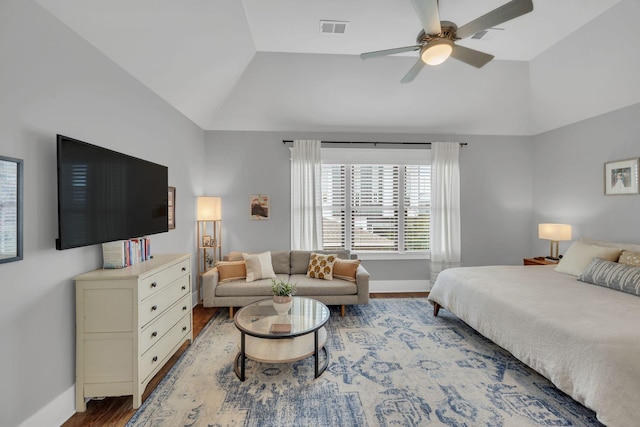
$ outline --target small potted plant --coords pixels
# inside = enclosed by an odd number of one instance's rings
[[[278,280],[272,279],[272,284],[273,304],[275,308],[279,315],[286,314],[289,310],[291,306],[292,302],[291,297],[295,294],[296,290],[296,285],[282,280]]]

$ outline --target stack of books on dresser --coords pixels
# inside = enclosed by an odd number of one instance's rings
[[[107,269],[122,268],[151,259],[150,240],[149,236],[141,238],[110,242],[102,244],[103,254],[103,268]]]

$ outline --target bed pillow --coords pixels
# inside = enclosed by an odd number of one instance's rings
[[[269,251],[258,254],[251,254],[243,253],[243,257],[246,264],[246,282],[252,282],[261,279],[267,279],[276,278],[273,268],[271,258],[271,252]]]
[[[245,261],[219,261],[215,263],[215,267],[217,268],[219,277],[218,283],[223,283],[235,280],[246,279],[246,266]]]
[[[337,258],[336,254],[322,254],[311,252],[306,277],[328,280],[333,280],[333,268],[335,261]]]
[[[554,269],[559,272],[576,276],[580,276],[589,264],[593,258],[597,257],[609,261],[617,261],[621,252],[620,248],[607,247],[587,244],[579,242],[573,242],[559,263]]]
[[[346,281],[355,282],[356,280],[356,274],[358,267],[360,264],[360,260],[343,260],[339,258],[335,260],[333,271],[333,277],[337,279],[348,280]]]
[[[598,258],[594,258],[590,263],[582,274],[578,278],[578,280],[635,295],[640,297],[640,267],[616,263]]]
[[[625,250],[621,253],[618,263],[627,265],[636,266],[640,266],[640,252],[636,252]]]

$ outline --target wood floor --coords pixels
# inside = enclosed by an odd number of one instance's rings
[[[63,427],[110,426],[124,426],[136,411],[132,407],[132,396],[108,397],[101,400],[90,400],[87,404],[87,408],[85,412],[75,414],[63,424]],[[205,308],[200,304],[193,308],[193,325],[194,339],[219,309],[215,308]],[[142,401],[146,399],[188,347],[186,342],[155,376],[145,390]],[[414,292],[412,293],[371,293],[370,298],[398,298],[402,297],[425,298],[429,293]],[[229,310],[225,308],[221,310]]]

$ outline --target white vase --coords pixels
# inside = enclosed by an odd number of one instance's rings
[[[274,308],[279,315],[286,315],[290,309],[292,304],[292,296],[281,296],[273,295],[273,304]]]

